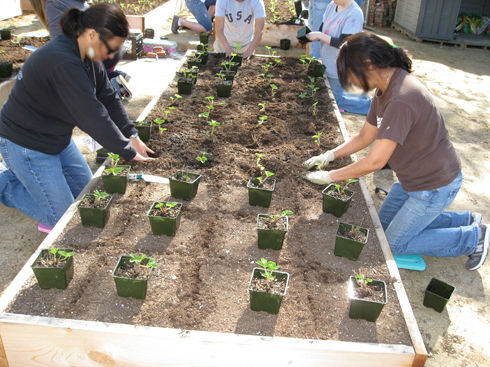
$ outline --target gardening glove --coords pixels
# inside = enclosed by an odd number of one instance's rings
[[[303,178],[313,183],[321,185],[327,185],[333,182],[332,177],[331,179],[329,171],[317,171],[313,172],[310,172],[306,174]]]
[[[320,163],[320,168],[323,168],[335,159],[335,157],[334,153],[330,150],[322,154],[317,156],[314,156],[310,158],[303,163],[304,168],[308,170],[315,166],[318,163]]]

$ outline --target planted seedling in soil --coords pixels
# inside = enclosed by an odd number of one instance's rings
[[[154,205],[154,208],[150,214],[150,215],[154,216],[171,217],[175,217],[180,209],[180,206],[178,206],[179,202],[159,202]]]
[[[255,262],[263,268],[260,271],[261,277],[254,278],[251,285],[253,289],[262,292],[273,294],[283,294],[285,290],[286,284],[282,279],[278,279],[273,272],[279,269],[279,267],[274,261],[269,261],[265,258],[261,258],[260,261]]]
[[[346,230],[345,228],[339,232],[344,237],[354,240],[358,242],[363,243],[366,241],[366,234],[361,230],[362,226],[362,222],[361,225],[357,226],[356,225],[352,225],[350,229]]]
[[[154,120],[154,123],[158,125],[159,130],[159,134],[162,135],[163,135],[163,132],[167,131],[167,128],[163,128],[163,123],[164,125],[165,121],[166,120],[157,118],[157,119]]]
[[[269,217],[261,217],[261,219],[259,223],[258,229],[273,230],[283,230],[286,226],[286,217],[287,215],[291,215],[294,213],[290,210],[285,210],[280,213],[268,216]]]
[[[204,165],[208,159],[206,156],[207,154],[207,152],[202,151],[201,150],[200,155],[197,156],[196,159],[197,160],[202,164]]]
[[[317,110],[318,101],[314,101],[312,104],[312,115],[315,116],[316,116]]]
[[[90,208],[97,208],[102,209],[106,207],[108,200],[110,200],[110,195],[106,192],[95,189],[92,195],[86,195],[81,202],[80,206],[85,208],[89,207]]]
[[[133,279],[147,279],[150,273],[151,269],[158,267],[154,258],[148,258],[144,253],[139,256],[135,254],[131,254],[130,256],[129,262],[121,264],[116,271],[114,275],[118,277]]]
[[[334,189],[329,192],[330,195],[338,198],[342,200],[346,200],[351,196],[345,194],[345,191],[351,183],[354,183],[358,181],[357,179],[347,179],[345,184],[343,185],[338,184],[334,184]]]
[[[305,54],[303,54],[302,56],[301,54],[299,61],[303,64],[305,68],[302,73],[302,74],[306,74],[307,73],[311,63],[316,60],[315,59],[314,57],[309,57]]]
[[[262,125],[268,118],[268,116],[266,115],[261,115],[260,117],[259,115],[258,121],[258,125]]]
[[[175,95],[170,97],[170,102],[171,100],[170,105],[173,106],[179,99],[183,99],[181,98],[183,97],[178,94],[173,94]]]
[[[266,110],[266,103],[264,102],[262,103],[257,104],[262,108],[258,111],[261,112],[265,112]]]
[[[215,131],[215,130],[219,125],[220,127],[220,123],[214,120],[211,120],[206,122],[211,126],[211,130],[205,134],[209,135],[212,139],[213,138]]]
[[[273,83],[270,84],[272,96],[273,98],[277,92],[278,88],[277,85],[273,84]]]
[[[320,138],[323,133],[321,132],[318,133],[312,137],[314,141],[314,142],[317,146],[319,150],[320,148]],[[320,164],[321,166],[321,163]]]
[[[360,299],[368,299],[372,301],[383,303],[384,301],[384,294],[382,286],[372,284],[374,279],[366,277],[364,274],[354,272],[355,282],[358,287],[354,287],[354,297]]]
[[[37,265],[43,267],[63,267],[68,258],[72,257],[75,253],[73,251],[69,252],[55,248],[51,248],[50,250],[45,252],[44,256],[40,258]]]

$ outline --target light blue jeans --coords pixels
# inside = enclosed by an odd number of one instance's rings
[[[456,179],[446,186],[433,190],[410,192],[405,191],[398,181],[394,183],[388,195],[381,206],[378,214],[389,244],[394,255],[401,255],[418,254],[436,257],[455,257],[472,254],[478,241],[479,231],[477,223],[471,224],[471,215],[470,211],[456,212],[444,211],[454,199],[462,184],[462,172]]]
[[[188,9],[195,17],[197,22],[205,28],[207,32],[212,31],[212,22],[208,12],[206,4],[198,0],[185,0]]]
[[[328,80],[333,93],[337,104],[340,109],[351,113],[363,115],[367,115],[369,111],[371,103],[371,98],[364,94],[352,94],[345,91],[337,78],[332,78],[328,77]]]
[[[309,9],[308,23],[308,27],[313,31],[321,31],[320,27],[323,21],[323,17],[327,6],[332,0],[310,0]],[[310,56],[320,60],[321,54],[320,56],[321,41],[310,42],[309,49]]]
[[[0,202],[6,206],[15,208],[35,220],[47,225],[54,226],[74,200],[90,180],[92,174],[85,160],[73,141],[61,152],[55,155],[46,154],[35,150],[31,150],[18,145],[0,136],[0,151],[4,160],[6,168],[0,168]]]

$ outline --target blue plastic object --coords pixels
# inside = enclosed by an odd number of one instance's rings
[[[422,255],[394,255],[394,258],[398,268],[413,270],[419,271],[423,271],[426,269],[426,265]]]

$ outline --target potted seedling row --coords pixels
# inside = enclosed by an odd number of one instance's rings
[[[199,35],[199,39],[201,44],[206,44],[206,46],[209,42],[209,33],[207,32],[200,32]]]
[[[144,120],[142,121],[137,121],[135,122],[135,126],[138,131],[138,135],[141,141],[145,142],[149,141],[149,140],[151,136],[152,120],[148,121]]]
[[[368,321],[375,322],[379,316],[384,306],[387,302],[387,294],[385,281],[375,280],[366,277],[362,274],[357,274],[354,276],[349,276],[348,293],[350,301],[349,316],[352,319],[363,319]]]
[[[178,92],[179,94],[183,94],[186,95],[191,94],[192,90],[192,87],[195,83],[197,79],[197,75],[192,69],[188,68],[182,70],[183,76],[179,77],[177,82]]]
[[[335,248],[334,252],[335,256],[345,257],[356,262],[364,246],[367,242],[369,233],[369,229],[354,225],[346,223],[340,222],[337,230],[335,244]]]
[[[104,228],[109,216],[109,206],[112,200],[112,196],[105,192],[97,190],[94,190],[94,192],[85,194],[82,199],[78,205],[78,210],[81,218],[82,226],[94,226],[100,228]]]
[[[323,203],[322,208],[324,213],[331,213],[337,217],[341,217],[347,210],[349,206],[352,199],[354,193],[347,189],[348,185],[354,182],[358,181],[353,179],[348,179],[345,185],[335,184],[331,184],[325,188],[322,192],[323,198]]]
[[[248,287],[250,298],[250,306],[253,311],[264,311],[271,314],[278,314],[283,299],[287,292],[289,277],[289,273],[276,271],[280,267],[274,262],[263,258],[256,263],[262,267],[260,268],[253,268],[252,275]]]
[[[64,249],[52,248],[50,249],[43,249],[31,266],[40,288],[45,289],[55,288],[60,289],[66,289],[74,274],[73,259],[74,254],[73,249]]]
[[[275,174],[273,172],[265,170],[265,167],[260,164],[261,159],[265,157],[265,155],[260,153],[256,153],[257,158],[256,161],[256,169],[259,173],[254,177],[253,177],[248,181],[247,186],[249,197],[249,204],[253,206],[259,206],[268,208],[270,205],[272,197],[275,187],[275,180],[272,176]]]
[[[196,196],[201,176],[200,174],[193,173],[180,170],[175,173],[169,178],[171,196],[175,198],[181,198],[185,200],[191,200]]]
[[[147,214],[153,235],[160,235],[175,236],[176,232],[180,225],[181,214],[182,210],[182,203],[163,201],[157,202],[152,204]]]
[[[108,153],[109,157],[111,160],[112,165],[104,170],[102,175],[102,179],[104,187],[106,192],[111,193],[117,193],[124,194],[126,190],[129,171],[130,173],[131,166],[127,165],[118,165],[120,158],[118,154]]]
[[[258,247],[262,249],[269,249],[278,250],[282,249],[285,236],[288,230],[288,215],[293,214],[291,210],[286,210],[281,213],[273,215],[263,214],[258,214],[257,221]]]
[[[153,271],[157,266],[153,258],[148,258],[144,253],[139,256],[132,254],[130,255],[121,255],[113,271],[113,279],[114,279],[118,296],[123,297],[131,297],[141,299],[145,299],[146,297],[148,283]]]

